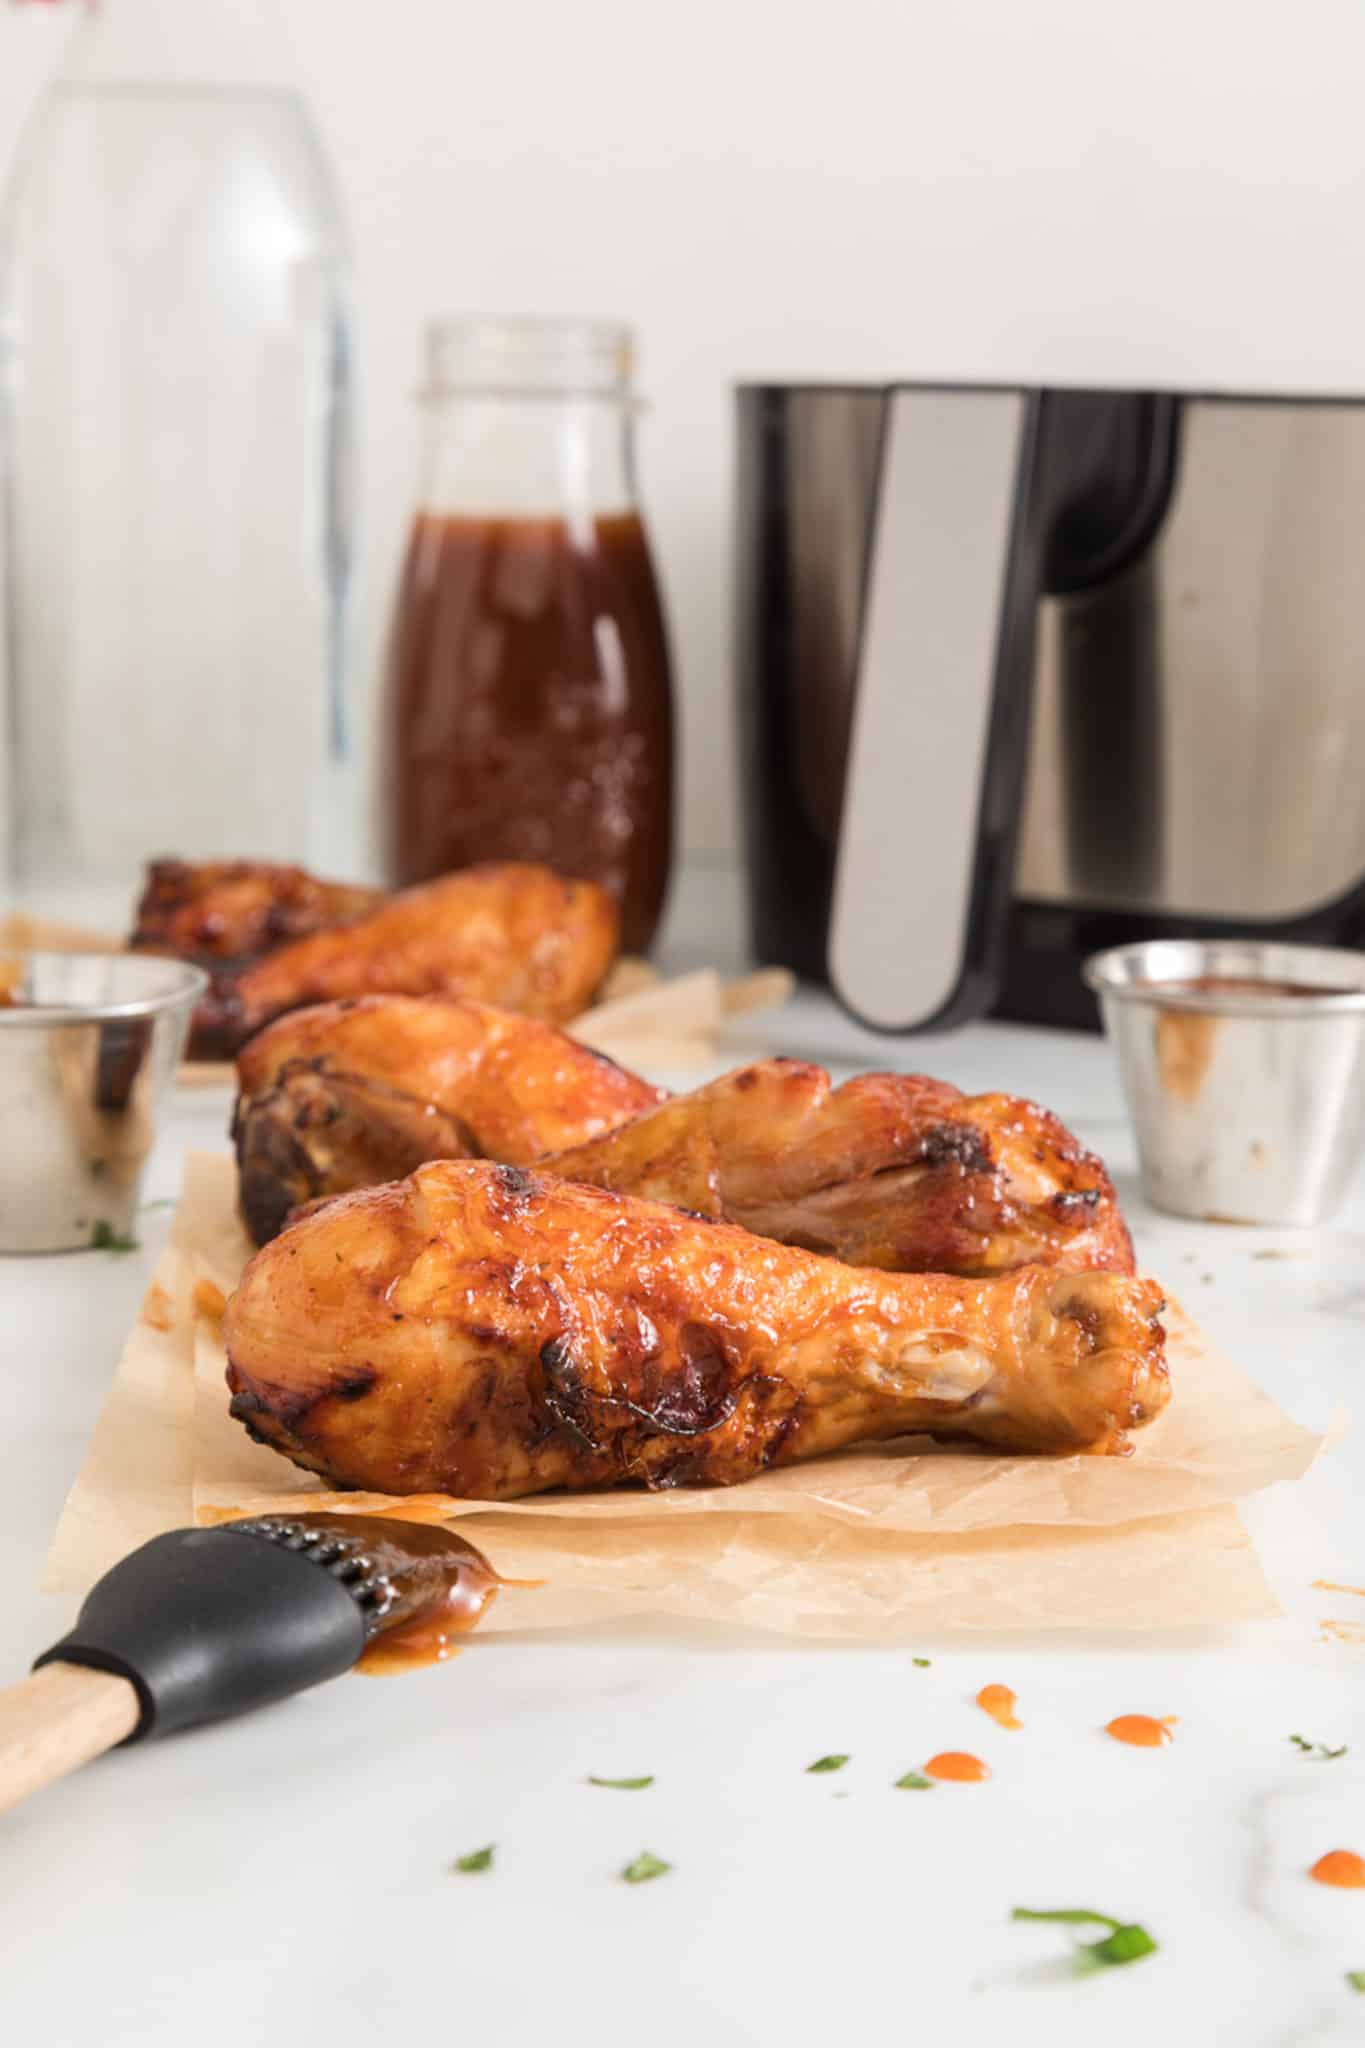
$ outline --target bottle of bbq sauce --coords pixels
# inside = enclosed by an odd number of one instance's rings
[[[646,950],[662,913],[671,848],[672,711],[669,657],[661,600],[634,490],[631,332],[615,324],[470,318],[437,324],[430,332],[425,467],[393,621],[383,720],[383,809],[390,877],[403,886],[485,859],[529,860],[605,885],[620,903],[625,949]]]

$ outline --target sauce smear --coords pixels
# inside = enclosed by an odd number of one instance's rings
[[[1338,1849],[1327,1852],[1310,1867],[1309,1876],[1320,1883],[1339,1888],[1365,1888],[1365,1859],[1353,1851]]]
[[[1106,1725],[1106,1733],[1116,1740],[1131,1746],[1150,1747],[1167,1746],[1172,1740],[1172,1725],[1175,1717],[1156,1718],[1141,1714],[1127,1714],[1116,1717]]]
[[[982,1760],[966,1752],[942,1752],[930,1759],[924,1767],[925,1774],[936,1780],[968,1783],[986,1781],[990,1776],[989,1768]]]
[[[450,1528],[412,1518],[324,1512],[289,1517],[305,1527],[359,1539],[375,1573],[387,1578],[398,1596],[359,1659],[356,1669],[370,1675],[391,1675],[441,1662],[458,1653],[457,1640],[475,1627],[503,1583],[481,1552]]]
[[[982,1688],[976,1696],[975,1703],[1004,1729],[1019,1730],[1023,1725],[1016,1715],[1017,1697],[1011,1689],[999,1683],[992,1683]]]

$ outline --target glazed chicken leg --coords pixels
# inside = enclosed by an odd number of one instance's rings
[[[563,1022],[584,1010],[603,980],[618,950],[618,916],[612,899],[595,883],[566,880],[546,868],[508,863],[470,868],[385,899],[370,913],[334,929],[320,930],[251,961],[239,972],[224,971],[196,1013],[191,1043],[196,1055],[227,1056],[272,1018],[305,1005],[375,993],[461,995],[495,1003],[522,1014]]]
[[[134,949],[169,952],[199,961],[241,961],[320,930],[350,922],[379,906],[384,892],[370,887],[324,881],[295,866],[248,860],[189,863],[172,857],[150,861],[130,943]]]
[[[223,1318],[233,1412],[255,1436],[338,1486],[506,1500],[552,1488],[737,1482],[765,1468],[874,1438],[924,1431],[1019,1451],[1124,1451],[1128,1430],[1153,1418],[1168,1398],[1156,1285],[1108,1273],[1069,1274],[1032,1266],[991,1281],[862,1271],[664,1207],[485,1163],[436,1162],[401,1182],[323,1204],[251,1260]]]
[[[691,1094],[674,1098],[584,1145],[539,1162],[558,1177],[651,1197],[864,1267],[986,1275],[1028,1263],[1133,1272],[1132,1245],[1102,1162],[1082,1148],[1054,1115],[1032,1103],[999,1093],[965,1098],[954,1086],[922,1076],[864,1075],[833,1090],[824,1069],[798,1061],[773,1059],[739,1070]]]
[[[242,1212],[256,1243],[264,1243],[282,1228],[290,1209],[321,1197],[401,1177],[436,1158],[489,1157],[515,1165],[596,1136],[661,1101],[663,1092],[543,1022],[466,1000],[375,997],[303,1009],[280,1019],[253,1038],[238,1057],[240,1095],[234,1121]]]
[[[363,1005],[332,1004],[285,1017],[252,1040],[238,1059],[240,1094],[235,1126],[245,1213],[258,1243],[273,1235],[295,1204],[401,1176],[431,1157],[482,1156],[514,1164],[540,1163],[557,1176],[663,1201],[861,1266],[986,1274],[1029,1262],[1132,1272],[1131,1243],[1105,1170],[1047,1110],[1002,1094],[967,1098],[950,1085],[921,1076],[867,1075],[833,1089],[823,1068],[797,1061],[768,1059],[676,1099],[590,1059],[573,1041],[481,1006],[376,998]]]

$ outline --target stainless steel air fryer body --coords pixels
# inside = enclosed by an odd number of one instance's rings
[[[949,1023],[991,1006],[1058,1023],[1093,1020],[1078,961],[1101,945],[1194,933],[1365,942],[1365,578],[1358,561],[1365,516],[1365,403],[1016,389],[762,387],[739,393],[739,668],[755,949],[832,985],[857,1015],[889,1029]]]

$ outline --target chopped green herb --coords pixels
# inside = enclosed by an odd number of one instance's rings
[[[832,1772],[842,1769],[849,1760],[848,1754],[831,1754],[819,1758],[806,1768],[808,1774],[820,1774]]]
[[[140,1213],[150,1213],[176,1207],[177,1197],[167,1197],[154,1199],[140,1204]]]
[[[932,1781],[925,1776],[912,1770],[907,1772],[895,1782],[895,1789],[934,1789]]]
[[[931,1664],[932,1660],[926,1657],[917,1656],[912,1658],[913,1665],[918,1668],[929,1668]]]
[[[487,1871],[492,1865],[496,1845],[488,1845],[457,1858],[453,1867],[456,1872],[467,1874]]]
[[[140,1242],[134,1236],[118,1234],[106,1220],[100,1219],[93,1225],[89,1249],[121,1253],[129,1253],[140,1249]]]
[[[1365,1969],[1352,1970],[1345,1973],[1345,1981],[1356,1993],[1365,1993]]]
[[[645,1850],[622,1870],[621,1876],[625,1882],[633,1884],[641,1883],[660,1877],[671,1869],[672,1865]]]
[[[1016,1922],[1036,1922],[1075,1925],[1099,1925],[1116,1932],[1122,1923],[1112,1917],[1084,1909],[1030,1909],[1017,1907],[1012,1910],[1011,1919]]]
[[[1015,1921],[1048,1922],[1070,1925],[1088,1925],[1105,1927],[1110,1931],[1097,1942],[1079,1945],[1075,1951],[1075,1966],[1078,1974],[1086,1974],[1098,1968],[1121,1965],[1142,1959],[1156,1951],[1158,1945],[1143,1927],[1135,1923],[1122,1923],[1109,1916],[1082,1909],[1038,1909],[1014,1908],[1011,1917]]]
[[[636,1790],[649,1788],[654,1782],[653,1775],[623,1778],[612,1778],[590,1775],[587,1781],[590,1785],[611,1789]]]
[[[1322,1742],[1310,1741],[1297,1734],[1290,1736],[1289,1740],[1303,1753],[1315,1756],[1320,1760],[1336,1760],[1348,1753],[1349,1745],[1344,1744],[1337,1747],[1330,1747]]]

